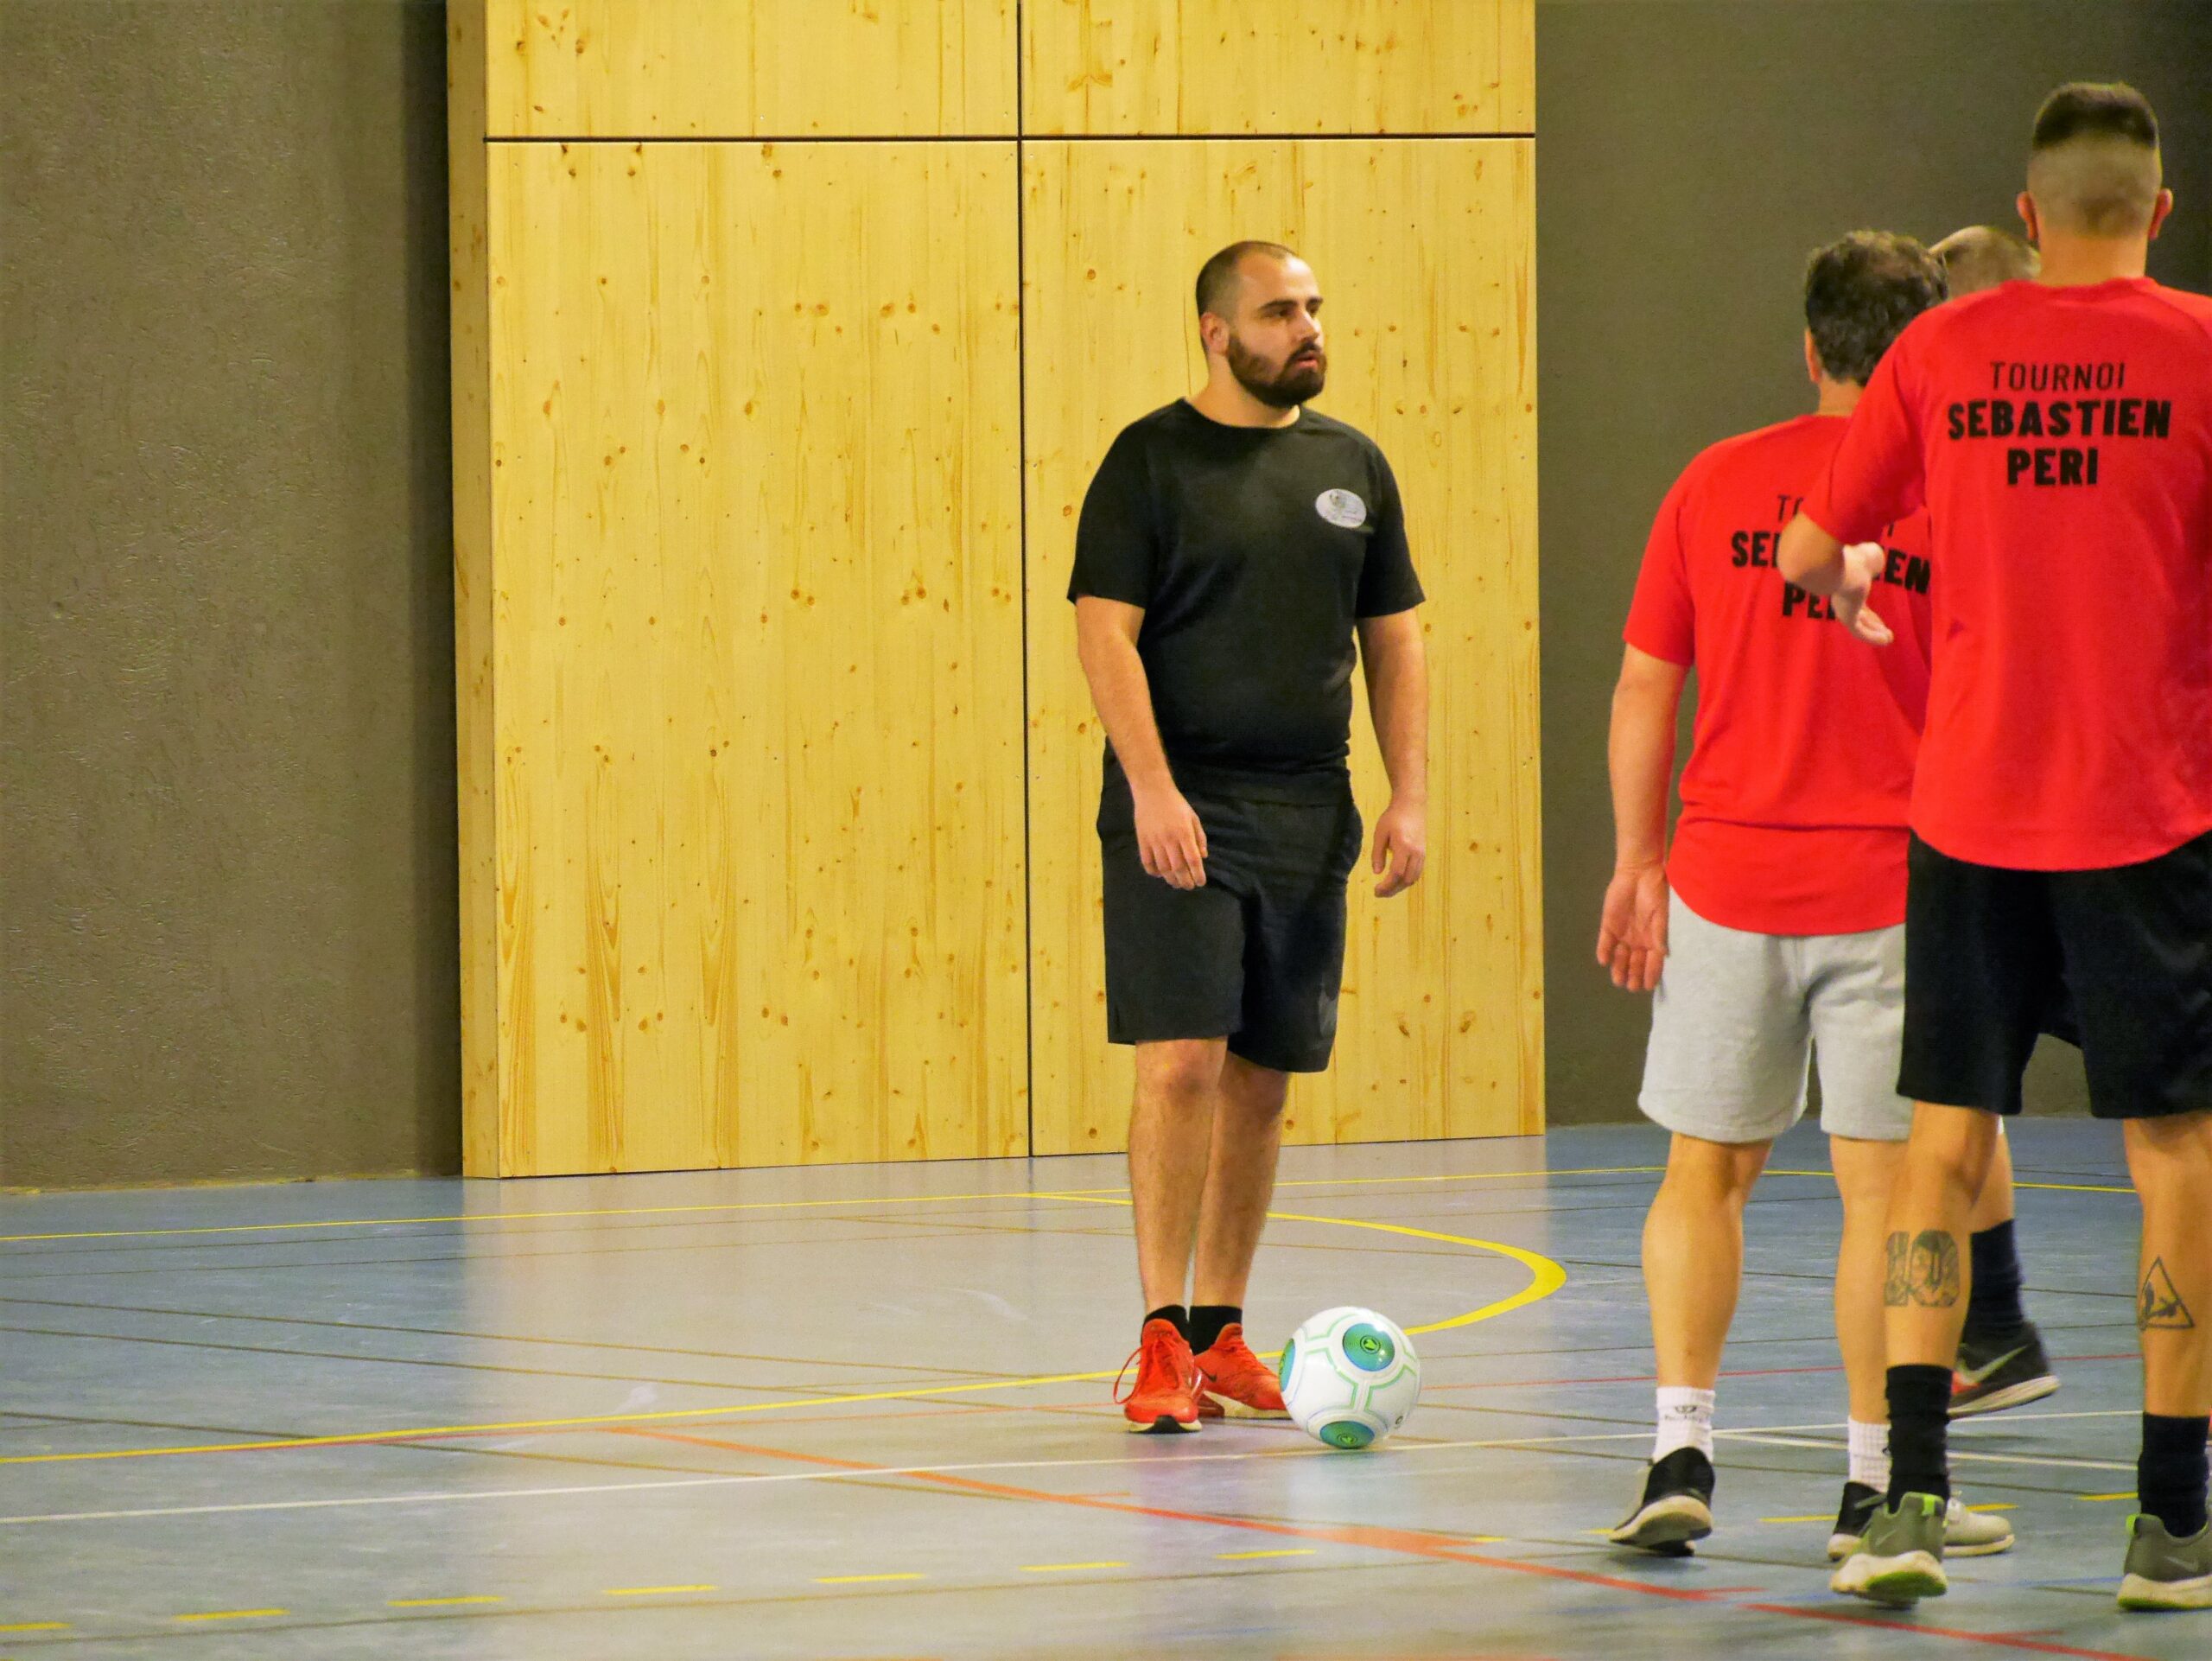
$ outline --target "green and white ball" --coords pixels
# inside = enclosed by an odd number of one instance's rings
[[[1305,1431],[1332,1448],[1363,1449],[1398,1429],[1414,1407],[1420,1391],[1420,1361],[1405,1333],[1387,1317],[1367,1308],[1344,1307],[1325,1310],[1302,1324],[1285,1346],[1277,1371],[1289,1416]]]

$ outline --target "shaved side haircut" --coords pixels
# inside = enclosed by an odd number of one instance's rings
[[[1961,228],[1937,242],[1931,250],[1942,262],[1952,298],[1980,291],[2012,281],[2034,278],[2040,270],[2040,258],[2033,246],[2022,238],[1994,226],[1976,226]]]
[[[1300,258],[1294,250],[1278,243],[1262,240],[1242,240],[1223,249],[1206,260],[1198,276],[1195,289],[1196,309],[1200,318],[1210,314],[1226,318],[1230,316],[1243,262],[1249,257],[1263,256],[1285,262]]]
[[[2162,184],[2158,122],[2151,105],[2139,92],[2125,84],[2075,82],[2052,92],[2037,113],[2032,134],[2027,186],[2040,212],[2057,229],[2090,237],[2115,238],[2140,233],[2150,224]]]

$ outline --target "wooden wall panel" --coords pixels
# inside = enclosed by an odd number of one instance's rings
[[[1023,10],[1024,132],[1030,134],[1528,134],[1534,127],[1534,0],[1028,0]]]
[[[1189,287],[1205,255],[1237,237],[1286,240],[1313,261],[1326,296],[1332,379],[1319,406],[1375,436],[1400,477],[1423,583],[1433,685],[1429,874],[1410,895],[1383,903],[1356,876],[1337,1069],[1294,1090],[1289,1138],[1318,1142],[1529,1133],[1541,1127],[1532,144],[1523,140],[1262,142],[1033,143],[1025,146],[1025,269],[1033,1033],[1034,1153],[1108,1151],[1124,1145],[1130,1074],[1127,1053],[1105,1046],[1095,815],[1101,749],[1064,595],[1081,497],[1111,437],[1126,423],[1202,384]],[[1370,823],[1388,796],[1363,701],[1355,718],[1355,787]]]
[[[496,136],[576,138],[986,135],[1010,136],[1015,131],[1015,0],[473,0],[486,13],[490,45],[489,131]]]
[[[1013,144],[493,144],[489,149],[500,1062],[499,1168],[505,1174],[1018,1154],[1026,1137],[1015,158]]]
[[[457,771],[464,1174],[474,1176],[498,1174],[498,1053],[496,841],[493,797],[490,384],[491,380],[486,216],[485,51],[480,5],[457,3],[448,11],[451,360],[453,381]]]

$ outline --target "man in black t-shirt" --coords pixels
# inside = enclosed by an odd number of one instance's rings
[[[1128,1149],[1139,1264],[1147,1311],[1126,1416],[1132,1431],[1195,1431],[1202,1416],[1286,1416],[1274,1376],[1243,1341],[1241,1305],[1273,1186],[1289,1073],[1325,1070],[1333,1045],[1344,947],[1345,886],[1362,848],[1347,768],[1354,665],[1362,662],[1393,798],[1376,826],[1372,863],[1386,897],[1419,880],[1425,852],[1427,668],[1414,608],[1421,602],[1394,477],[1378,447],[1357,430],[1305,407],[1326,378],[1320,296],[1311,269],[1287,247],[1248,241],[1217,253],[1199,273],[1196,298],[1210,375],[1204,390],[1137,421],[1117,437],[1089,488],[1079,523],[1072,582],[1081,659],[1109,741],[1101,812],[1109,1041],[1135,1045],[1137,1082]]]

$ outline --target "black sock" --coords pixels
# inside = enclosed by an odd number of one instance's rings
[[[1145,1318],[1147,1323],[1155,1320],[1168,1321],[1187,1341],[1191,1333],[1191,1319],[1184,1306],[1177,1304],[1161,1307],[1148,1313]]]
[[[2207,1486],[2212,1459],[2208,1457],[2208,1418],[2160,1416],[2145,1413],[2142,1416],[2142,1449],[2139,1461],[2139,1503],[2141,1511],[2158,1518],[2171,1537],[2185,1539],[2207,1526]]]
[[[2020,1301],[2022,1271],[2017,1251],[2013,1220],[2010,1219],[1970,1236],[1972,1280],[1966,1322],[1966,1333],[1980,1340],[2005,1338],[2018,1332],[2026,1321]]]
[[[1890,1443],[1892,1473],[1886,1504],[1894,1511],[1909,1493],[1929,1494],[1947,1502],[1950,1496],[1947,1455],[1948,1419],[1953,1374],[1948,1367],[1925,1365],[1891,1365],[1886,1372],[1886,1393],[1891,1424]]]
[[[1194,1352],[1202,1353],[1211,1346],[1227,1326],[1242,1323],[1242,1308],[1236,1306],[1207,1306],[1192,1304],[1190,1310],[1189,1340]]]

